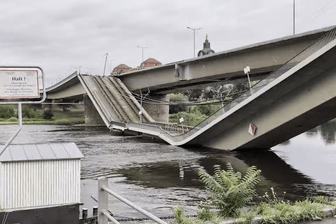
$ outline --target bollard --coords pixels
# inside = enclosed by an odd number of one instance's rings
[[[98,213],[98,206],[93,206],[93,217],[97,217]]]
[[[85,220],[87,219],[88,213],[88,209],[87,208],[83,208],[82,211],[82,219]]]

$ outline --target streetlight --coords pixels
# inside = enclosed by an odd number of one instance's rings
[[[296,12],[295,5],[295,0],[293,0],[293,35],[295,35],[295,10]]]
[[[142,49],[142,63],[144,60],[144,49],[149,47],[137,46],[137,47]]]
[[[110,54],[106,53],[102,56],[104,57],[105,55],[105,61],[103,73],[103,76],[105,76],[105,72],[107,59],[109,55]]]
[[[200,30],[202,28],[196,28],[186,27],[189,29],[193,30],[194,34],[194,58],[195,56],[195,32],[196,30]]]

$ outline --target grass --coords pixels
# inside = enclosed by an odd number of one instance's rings
[[[236,223],[247,224],[251,223],[255,217],[261,217],[263,223],[276,224],[284,224],[295,223],[299,221],[308,220],[312,220],[317,217],[323,218],[324,214],[323,209],[332,206],[329,204],[324,204],[313,201],[308,200],[293,202],[295,203],[285,202],[279,202],[275,204],[262,203],[253,207],[248,210],[250,211],[241,212],[238,216],[232,217],[226,217],[220,216],[218,212],[212,211],[208,209],[203,209],[197,213],[197,220],[191,220],[186,217],[183,212],[183,208],[179,207],[175,209],[176,223],[187,224],[196,224],[208,222],[216,224],[224,221],[230,219],[235,219]]]
[[[202,114],[189,113],[185,112],[181,112],[174,114],[170,114],[169,117],[169,122],[172,123],[179,123],[179,120],[182,116],[184,119],[184,120],[183,124],[189,126],[195,126],[201,122],[205,119],[207,118],[207,116]]]

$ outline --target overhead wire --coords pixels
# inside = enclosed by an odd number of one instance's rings
[[[325,13],[331,9],[336,6],[336,3],[331,6],[332,7],[326,8],[326,7],[335,0],[330,0],[329,2],[320,8],[317,12],[307,19],[306,19],[304,24],[303,27],[307,25],[309,23],[307,22],[311,22],[313,21],[324,14]],[[302,22],[301,23],[302,25]]]
[[[222,100],[218,100],[219,99],[223,99],[224,97],[224,96],[220,97],[216,97],[211,99],[212,100],[217,100],[219,101],[211,101],[207,100],[197,101],[189,101],[174,103],[167,101],[155,99],[151,98],[147,96],[147,97],[142,99],[142,103],[148,104],[165,105],[181,105],[181,104],[189,106],[198,105],[205,105],[216,104],[229,101],[229,100],[226,101]],[[142,96],[134,92],[131,92],[134,97],[138,100],[140,100]],[[241,92],[236,92],[228,95],[226,96],[225,97],[228,97],[242,93],[246,91],[239,91]],[[120,95],[124,97],[131,99],[132,98],[127,95],[125,95],[121,93],[117,93]],[[123,88],[117,81],[116,83],[119,87],[123,89]]]

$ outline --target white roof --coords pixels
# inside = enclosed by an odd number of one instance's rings
[[[0,157],[0,162],[24,161],[48,160],[74,159],[79,159],[84,157],[78,148],[75,143],[51,143],[49,144],[37,144],[15,145],[9,145],[7,149],[3,153]]]

